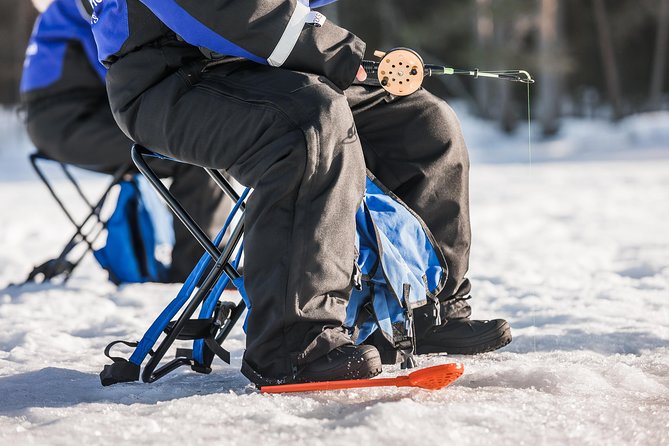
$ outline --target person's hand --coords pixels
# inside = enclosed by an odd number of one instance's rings
[[[356,75],[356,79],[361,82],[365,81],[367,78],[367,74],[365,70],[362,66],[360,66]]]

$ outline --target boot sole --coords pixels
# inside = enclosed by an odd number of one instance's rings
[[[416,350],[417,354],[431,354],[438,353],[472,355],[489,352],[499,349],[509,344],[512,340],[510,325],[506,322],[498,328],[498,335],[491,339],[469,345],[441,345],[437,346],[431,345],[418,345]]]

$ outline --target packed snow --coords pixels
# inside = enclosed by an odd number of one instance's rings
[[[318,445],[322,444],[593,445],[669,445],[669,188],[669,113],[634,116],[617,125],[602,121],[570,120],[556,137],[548,141],[533,140],[528,151],[527,127],[508,137],[497,132],[492,124],[461,114],[472,157],[471,177],[473,242],[470,275],[474,285],[472,302],[475,318],[505,317],[512,325],[514,342],[497,352],[474,356],[433,356],[420,359],[420,367],[458,361],[464,364],[464,376],[440,392],[406,388],[382,388],[275,396],[260,395],[238,371],[245,339],[239,326],[224,346],[233,352],[232,366],[215,360],[213,374],[203,376],[183,368],[152,384],[136,383],[102,387],[97,374],[108,361],[101,352],[114,339],[137,340],[178,289],[177,285],[153,284],[114,286],[89,255],[66,286],[50,284],[9,285],[23,280],[33,265],[57,254],[72,230],[47,192],[32,173],[25,157],[32,149],[12,112],[0,113],[0,317],[0,444],[260,444]],[[88,192],[103,188],[106,177],[78,171]],[[393,366],[383,372],[389,376],[404,373]],[[67,202],[76,202],[74,191],[67,190]]]

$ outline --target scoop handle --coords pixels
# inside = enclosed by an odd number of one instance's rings
[[[327,381],[306,383],[277,385],[271,386],[261,386],[261,393],[286,393],[295,392],[318,391],[347,389],[352,388],[377,387],[386,386],[405,386],[410,385],[408,376],[399,376],[392,378],[358,379],[352,380]]]

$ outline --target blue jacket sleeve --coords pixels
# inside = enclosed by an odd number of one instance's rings
[[[338,0],[311,0],[309,3],[311,8],[316,8],[332,3],[336,2]]]
[[[354,79],[364,53],[365,43],[348,31],[329,22],[321,15],[311,11],[310,5],[320,6],[331,1],[319,0],[308,3],[304,0],[141,0],[162,22],[187,42],[222,55],[240,56],[260,63],[323,75],[342,89],[348,87]]]

